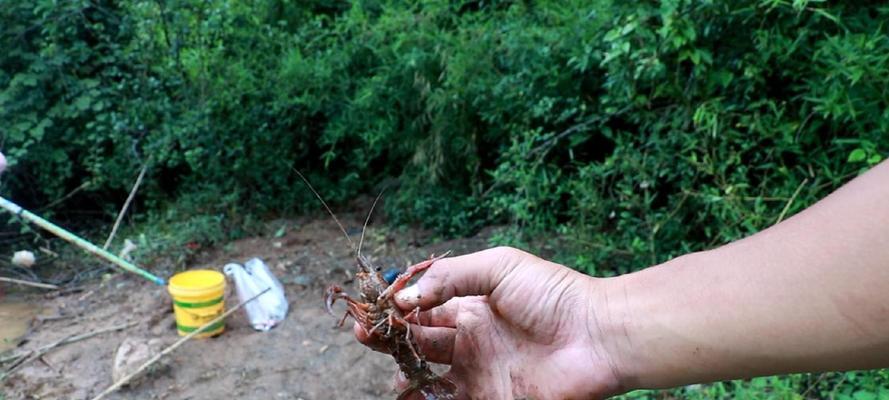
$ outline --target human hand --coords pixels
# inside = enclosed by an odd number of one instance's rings
[[[500,247],[463,256],[443,259],[434,263],[416,283],[395,295],[398,306],[407,312],[420,306],[419,324],[410,326],[421,350],[429,361],[451,365],[446,377],[457,385],[461,398],[484,399],[532,398],[539,399],[579,399],[598,398],[620,391],[617,369],[603,338],[604,334],[598,323],[593,305],[598,282],[593,278],[512,248]],[[373,348],[374,344],[357,324],[354,332],[359,340]],[[396,379],[396,385],[406,387],[406,383]]]

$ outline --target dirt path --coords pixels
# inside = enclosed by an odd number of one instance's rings
[[[328,218],[292,223],[286,234],[278,238],[248,238],[205,253],[193,267],[219,270],[228,262],[243,262],[252,257],[261,257],[284,283],[290,306],[290,313],[284,323],[267,333],[252,331],[242,311],[227,320],[225,334],[212,339],[191,341],[169,356],[166,365],[154,371],[138,385],[118,392],[111,398],[162,399],[376,399],[395,398],[389,386],[396,367],[388,356],[371,351],[357,343],[352,336],[350,323],[343,328],[331,328],[336,321],[323,310],[322,297],[325,286],[334,282],[351,288],[352,251],[339,231]],[[169,297],[164,290],[131,276],[119,274],[106,282],[94,285],[83,291],[50,299],[32,298],[44,310],[41,315],[62,318],[35,322],[24,343],[16,351],[32,349],[70,336],[132,321],[138,324],[122,332],[109,333],[60,347],[12,374],[0,385],[0,398],[15,399],[89,399],[111,384],[112,359],[118,346],[127,337],[157,339],[167,344],[177,340]],[[486,247],[486,235],[420,247],[424,236],[418,230],[394,234],[382,228],[369,228],[364,250],[378,265],[402,267],[448,249],[460,255]],[[360,228],[359,218],[345,216],[344,223],[356,239]],[[225,303],[230,306],[238,302],[230,290]]]

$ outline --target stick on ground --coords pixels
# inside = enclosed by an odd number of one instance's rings
[[[0,363],[5,363],[9,361],[18,360],[17,362],[4,372],[2,377],[0,377],[0,381],[14,372],[22,366],[41,357],[51,350],[59,346],[83,340],[105,333],[126,329],[137,324],[138,320],[124,324],[113,326],[95,331],[73,336],[69,336],[52,343],[27,352],[5,357],[0,359]]]
[[[112,393],[126,384],[135,377],[165,356],[195,336],[201,333],[211,326],[222,320],[232,313],[236,311],[246,304],[254,300],[269,291],[272,288],[270,287],[252,297],[243,301],[221,315],[208,322],[199,328],[185,336],[163,350],[140,366],[138,369],[119,380],[91,400],[99,400]]]
[[[59,287],[55,285],[35,282],[28,281],[11,278],[4,277],[0,277],[0,282],[4,282],[39,288],[53,290],[59,289]]]

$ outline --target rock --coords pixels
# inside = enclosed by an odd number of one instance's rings
[[[36,260],[34,253],[26,250],[16,251],[13,256],[11,260],[13,264],[18,266],[30,268],[35,264]]]
[[[150,329],[151,335],[156,336],[162,336],[175,334],[176,330],[175,320],[175,316],[171,313],[165,313]]]
[[[295,276],[291,278],[289,283],[302,286],[308,287],[312,285],[312,281],[313,281],[312,277],[309,276],[304,274],[300,274]]]
[[[152,357],[162,350],[163,343],[160,339],[154,338],[150,339],[142,337],[126,337],[119,346],[115,354],[112,369],[112,378],[115,383],[136,370]],[[128,385],[132,387],[138,385],[148,372],[158,370],[166,366],[163,359],[158,361],[153,368],[149,368],[144,371],[129,381]]]

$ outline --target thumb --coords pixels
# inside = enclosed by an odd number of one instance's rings
[[[498,247],[466,255],[442,259],[434,263],[416,283],[402,290],[396,294],[395,299],[398,306],[407,310],[419,307],[424,310],[440,305],[454,297],[484,295],[489,295],[498,287],[507,275],[525,259],[532,256],[528,253],[509,247]]]

